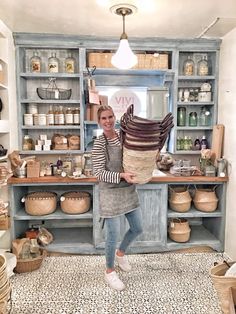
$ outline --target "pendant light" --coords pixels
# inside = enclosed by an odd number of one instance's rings
[[[125,31],[125,19],[126,15],[129,15],[133,13],[133,11],[131,7],[121,7],[115,8],[115,12],[113,6],[111,9],[111,12],[113,8],[114,13],[118,15],[121,15],[123,20],[123,31],[120,38],[120,41],[118,49],[114,55],[112,57],[111,61],[112,65],[119,69],[129,69],[136,65],[138,61],[136,56],[132,51],[129,45],[128,38],[128,37]]]

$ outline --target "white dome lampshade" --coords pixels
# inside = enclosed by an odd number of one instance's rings
[[[137,57],[132,51],[129,44],[127,35],[125,32],[125,16],[133,13],[131,8],[126,8],[122,7],[116,9],[115,13],[119,15],[122,15],[123,21],[123,32],[120,38],[120,41],[118,49],[114,55],[112,57],[111,62],[114,67],[125,70],[125,69],[129,69],[136,65],[138,61]]]

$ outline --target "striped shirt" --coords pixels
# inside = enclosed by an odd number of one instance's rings
[[[97,179],[100,181],[111,183],[116,183],[117,185],[120,181],[120,173],[118,172],[110,171],[106,170],[106,140],[104,135],[103,134],[96,139],[95,139],[92,151],[93,172]],[[118,135],[117,137],[111,139],[107,139],[109,145],[114,146],[120,146],[119,131],[115,130]]]

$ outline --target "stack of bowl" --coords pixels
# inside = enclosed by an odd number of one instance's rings
[[[10,294],[10,289],[11,291],[9,279],[7,274],[6,263],[6,258],[2,255],[0,255],[0,313],[7,313],[6,306],[7,308],[7,301],[9,300]]]

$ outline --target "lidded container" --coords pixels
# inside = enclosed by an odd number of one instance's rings
[[[190,56],[189,55],[185,61],[184,60],[183,69],[183,75],[189,76],[194,75],[194,61],[192,60]]]
[[[34,50],[33,55],[30,60],[30,72],[36,73],[41,72],[41,58],[39,56],[37,51],[35,51]]]
[[[197,117],[197,113],[195,112],[190,112],[189,117],[189,126],[197,126],[197,121],[198,121]]]
[[[212,121],[211,122],[212,118],[211,118],[212,116],[210,111],[207,107],[203,106],[205,107],[201,107],[200,115],[199,120],[199,125],[202,126],[210,126]]]
[[[177,114],[177,125],[180,126],[185,126],[186,124],[186,108],[184,107],[178,107]]]
[[[73,191],[69,192],[64,192],[60,198],[60,202],[62,211],[68,214],[79,214],[87,212],[90,208],[91,198],[90,194],[87,192],[76,191]]]
[[[21,201],[25,203],[25,210],[29,215],[33,215],[37,216],[50,214],[54,212],[56,210],[57,200],[57,194],[54,192],[32,192],[28,194],[26,195],[28,196],[23,197]]]

